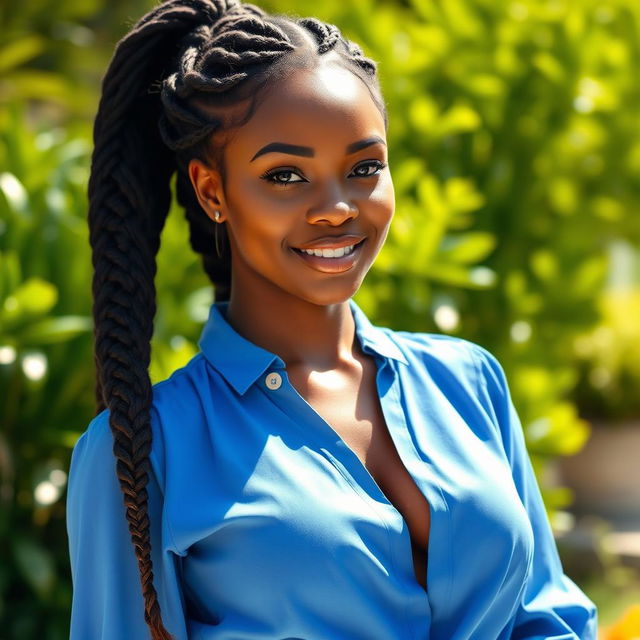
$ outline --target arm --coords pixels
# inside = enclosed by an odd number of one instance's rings
[[[564,573],[539,488],[527,450],[521,424],[513,404],[503,369],[494,356],[478,345],[474,345],[474,355],[477,364],[480,383],[480,391],[499,428],[505,452],[511,466],[514,483],[531,522],[534,538],[534,549],[531,569],[523,595],[516,611],[510,638],[520,640],[597,640],[597,611],[595,606],[569,577]]]
[[[70,640],[117,640],[149,640],[151,636],[144,619],[144,605],[137,562],[126,519],[123,498],[116,474],[116,463],[106,410],[93,419],[88,428],[75,445],[71,460],[67,499],[67,522],[73,590]],[[165,626],[179,640],[187,638],[179,579],[180,558],[169,551],[163,552],[162,509],[162,497],[155,474],[151,471],[148,485],[150,530],[154,581]]]

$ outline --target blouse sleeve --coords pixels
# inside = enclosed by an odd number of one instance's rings
[[[510,638],[521,640],[597,640],[597,610],[594,604],[564,572],[539,488],[526,447],[522,426],[513,404],[504,371],[495,357],[484,348],[474,345],[480,381],[491,413],[500,430],[505,452],[510,464],[516,489],[529,516],[534,536],[534,548],[531,568],[523,594],[516,610]]]
[[[70,640],[113,640],[118,637],[133,640],[150,640],[150,633],[144,619],[144,604],[138,567],[125,515],[125,506],[116,473],[116,462],[108,420],[108,410],[96,416],[74,447],[69,472],[67,502],[67,527],[73,588]],[[152,471],[147,487],[154,582],[165,627],[177,640],[186,639],[183,601],[179,584],[180,557],[162,548],[162,497],[156,477]]]

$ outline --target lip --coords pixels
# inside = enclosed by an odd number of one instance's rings
[[[295,247],[295,249],[302,249],[306,250],[319,249],[336,249],[356,244],[364,240],[365,236],[350,235],[332,236],[326,236],[315,240],[309,243]]]
[[[300,258],[306,265],[319,272],[333,274],[342,273],[351,270],[359,258],[366,240],[362,238],[356,243],[351,239],[349,242],[330,246],[326,245],[313,247],[314,248],[338,248],[352,244],[358,244],[354,249],[352,253],[338,258],[328,258],[307,254],[292,248],[292,253]]]

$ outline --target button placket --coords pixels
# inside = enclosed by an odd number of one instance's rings
[[[411,560],[411,544],[408,526],[401,513],[389,500],[366,467],[354,452],[329,424],[315,410],[293,386],[288,383],[283,389],[284,393],[270,394],[269,377],[273,372],[265,377],[266,393],[270,395],[273,402],[298,426],[306,424],[312,420],[318,425],[318,429],[306,429],[307,435],[315,440],[318,445],[318,450],[334,467],[350,489],[362,498],[385,528],[389,545],[389,555],[395,575],[403,573],[402,566]],[[389,362],[383,359],[378,364],[376,378],[377,394],[385,415],[385,420],[389,420],[389,413],[384,411],[384,404],[389,403],[388,393],[393,391],[392,405],[399,403],[397,374]],[[429,595],[419,587],[421,606],[430,607]],[[401,418],[406,427],[404,415],[401,409],[399,417],[392,409],[391,416],[397,419]],[[407,628],[407,638],[414,636],[412,628]],[[410,468],[402,457],[410,474]],[[402,455],[402,448],[397,452]],[[432,507],[432,524],[434,520]]]

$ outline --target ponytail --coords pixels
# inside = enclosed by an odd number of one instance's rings
[[[148,371],[156,301],[154,278],[161,233],[171,202],[169,182],[175,167],[174,153],[163,143],[157,124],[161,114],[161,101],[149,89],[162,73],[162,67],[175,53],[176,43],[204,20],[217,20],[227,7],[225,2],[173,2],[162,5],[140,20],[130,33],[119,42],[104,79],[102,93],[94,128],[94,147],[88,188],[90,240],[94,273],[92,285],[98,412],[108,406],[110,426],[114,439],[117,475],[123,495],[127,520],[140,572],[145,618],[154,640],[167,640],[171,637],[164,626],[153,580],[147,490],[152,435],[150,422],[151,384]]]

